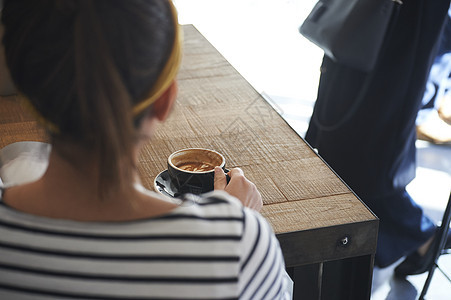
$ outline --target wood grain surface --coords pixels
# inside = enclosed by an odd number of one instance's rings
[[[179,149],[193,147],[211,148],[220,152],[226,157],[226,168],[241,167],[247,177],[257,185],[263,197],[264,203],[262,214],[268,219],[283,245],[287,266],[349,256],[375,253],[378,220],[310,147],[277,113],[259,94],[192,25],[184,25],[184,53],[181,70],[178,76],[179,94],[175,107],[166,123],[160,124],[152,140],[146,144],[140,156],[139,171],[145,186],[152,189],[154,179],[159,172],[166,169],[166,159],[173,152]],[[12,142],[27,140],[47,141],[44,130],[22,109],[16,96],[0,97],[0,148]],[[348,245],[344,254],[336,249],[335,244],[345,234],[358,236],[359,241]],[[319,258],[313,258],[322,244],[322,237],[324,243],[333,243],[330,253]],[[307,244],[312,238],[317,240],[307,247],[301,258],[292,245]]]

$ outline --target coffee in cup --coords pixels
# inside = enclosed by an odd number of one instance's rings
[[[218,166],[224,169],[225,165],[225,158],[219,153],[213,150],[201,148],[190,148],[179,150],[171,154],[168,159],[168,172],[172,183],[178,191],[178,194],[192,193],[193,194],[199,194],[211,191],[214,189],[214,170],[216,166]]]

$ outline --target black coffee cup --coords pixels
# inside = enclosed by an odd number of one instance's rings
[[[168,159],[168,173],[173,185],[177,190],[177,194],[184,194],[186,193],[199,194],[208,192],[214,190],[214,170],[216,166],[218,166],[224,169],[225,165],[225,158],[219,153],[213,150],[201,148],[190,148],[179,150],[171,154]]]

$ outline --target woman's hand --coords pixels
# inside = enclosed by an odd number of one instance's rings
[[[230,181],[227,185],[227,180],[226,175],[220,167],[215,167],[214,190],[223,190],[227,192],[231,195],[237,198],[242,202],[244,206],[251,208],[259,212],[263,205],[262,198],[254,183],[248,180],[244,175],[243,171],[239,168],[233,168],[228,174],[230,177]]]

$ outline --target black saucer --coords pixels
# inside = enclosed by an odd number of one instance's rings
[[[180,194],[178,190],[171,181],[170,177],[169,176],[168,170],[165,170],[161,172],[155,177],[154,183],[154,187],[155,191],[166,196],[168,196],[174,198],[180,195]]]

